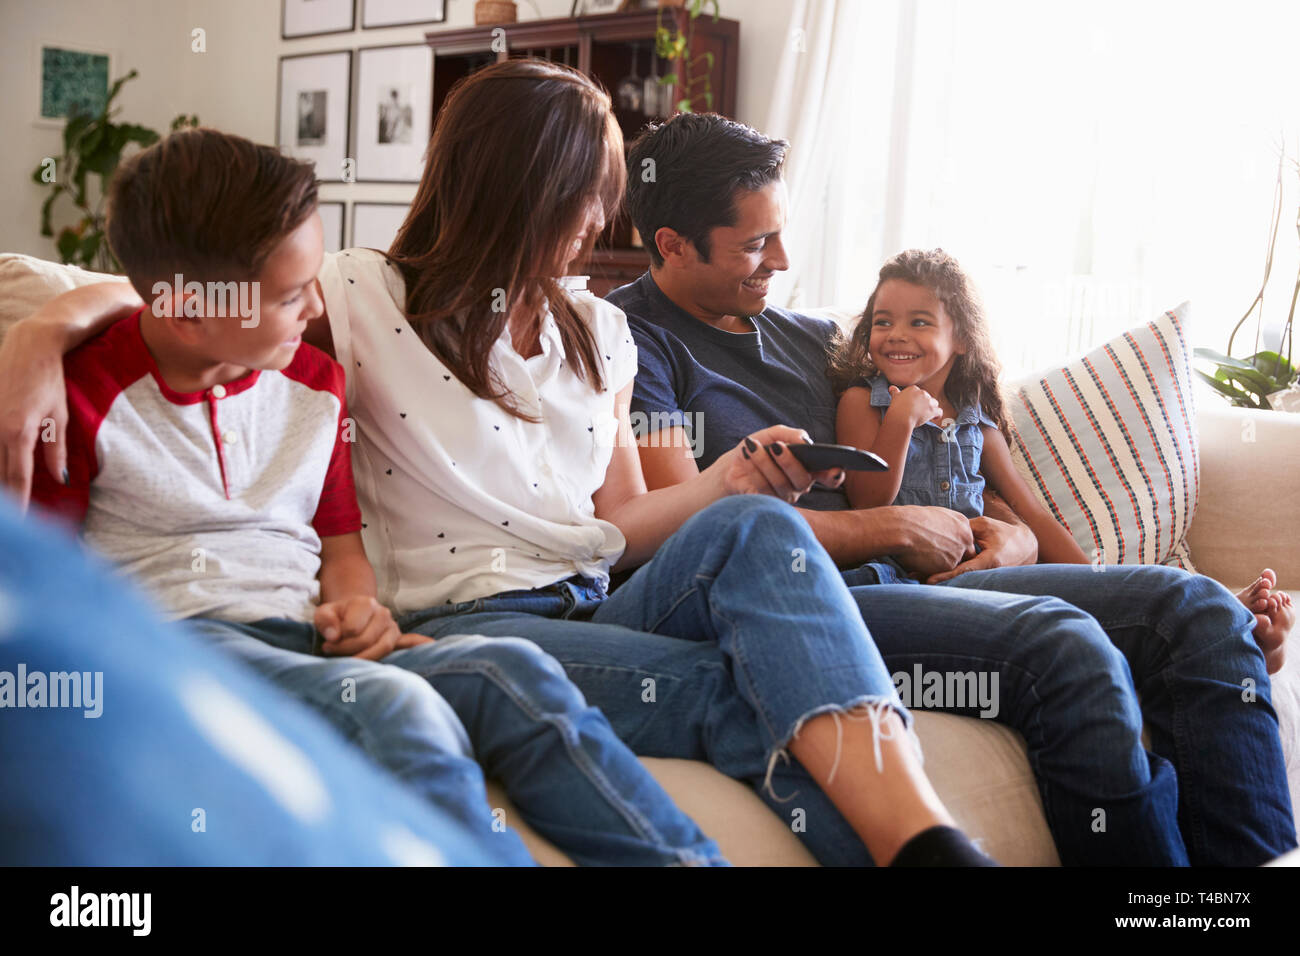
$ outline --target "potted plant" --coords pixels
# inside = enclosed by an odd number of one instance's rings
[[[1293,284],[1289,311],[1279,341],[1279,351],[1260,350],[1264,295],[1270,276],[1281,216],[1285,154],[1280,150],[1269,242],[1261,286],[1251,305],[1230,333],[1226,354],[1204,348],[1194,349],[1194,355],[1212,365],[1211,374],[1197,368],[1196,374],[1235,406],[1300,412],[1300,378],[1292,362],[1292,340],[1297,301],[1300,297],[1300,273]],[[1232,357],[1235,336],[1255,313],[1255,334],[1252,354],[1240,359]],[[1295,223],[1300,236],[1300,210]]]
[[[658,82],[665,86],[677,84],[681,95],[674,107],[681,112],[691,112],[693,98],[703,94],[707,109],[712,110],[711,71],[714,64],[714,56],[710,51],[694,57],[690,51],[694,22],[707,7],[711,8],[714,22],[719,19],[720,13],[717,0],[659,0],[659,10],[655,38],[655,51],[658,56],[678,63],[677,69],[659,78]],[[682,34],[675,14],[670,15],[673,21],[672,26],[665,26],[663,10],[667,7],[679,7],[685,9],[687,16],[687,32]],[[704,64],[702,76],[698,75],[701,60]]]
[[[41,208],[41,235],[54,238],[62,262],[102,272],[120,272],[120,266],[105,240],[104,188],[117,168],[126,144],[134,142],[145,148],[161,138],[156,131],[140,125],[113,123],[111,105],[123,84],[137,76],[135,69],[113,82],[101,113],[72,112],[63,130],[63,154],[55,160],[42,162],[33,173],[35,183],[51,188]],[[56,238],[51,223],[53,205],[62,195],[67,195],[82,215],[79,221],[60,230]],[[198,125],[198,117],[181,114],[172,121],[171,130]],[[99,179],[98,197],[93,206],[89,199],[88,179],[92,174]]]

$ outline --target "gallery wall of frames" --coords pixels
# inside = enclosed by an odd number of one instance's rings
[[[283,51],[279,59],[277,84],[276,143],[285,153],[315,163],[321,184],[321,209],[327,252],[349,247],[387,248],[404,217],[422,170],[424,149],[432,129],[433,54],[421,33],[447,21],[447,0],[281,0],[280,31]],[[313,49],[331,38],[346,48]],[[381,42],[395,34],[412,38],[403,42]],[[371,29],[381,41],[364,43]]]

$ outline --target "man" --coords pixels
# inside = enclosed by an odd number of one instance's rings
[[[1033,535],[1003,506],[992,504],[993,517],[970,519],[942,508],[891,507],[855,512],[838,489],[803,496],[803,514],[841,567],[890,671],[993,671],[1000,689],[999,718],[1023,733],[1063,862],[1117,862],[1122,849],[1112,842],[1100,853],[1097,820],[1144,820],[1124,861],[1150,861],[1157,854],[1141,840],[1162,841],[1163,806],[1176,799],[1181,842],[1192,864],[1256,865],[1297,845],[1265,662],[1251,636],[1255,618],[1221,586],[1205,578],[1162,567],[1112,567],[1101,577],[1085,566],[1032,566],[1037,556]],[[787,144],[717,115],[685,114],[646,129],[629,153],[628,206],[653,263],[649,273],[608,295],[627,314],[640,354],[632,406],[646,479],[651,489],[687,480],[744,435],[778,423],[803,429],[817,442],[835,441],[835,398],[825,374],[833,324],[767,305],[768,281],[789,264],[780,236],[786,217],[786,189],[781,177]],[[1016,594],[1059,598],[1035,610],[1070,625],[1074,637],[1046,645],[1025,618],[1008,614]],[[876,583],[884,574],[867,562],[889,556],[926,579],[946,578],[938,588]],[[768,469],[774,492],[784,492],[790,469]],[[1144,715],[1154,753],[1144,753],[1138,739]],[[1253,680],[1257,697],[1244,702],[1240,687]],[[1176,798],[1170,760],[1183,784]],[[975,715],[948,702],[943,709]]]

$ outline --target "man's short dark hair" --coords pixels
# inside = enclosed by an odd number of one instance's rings
[[[179,273],[201,281],[254,280],[277,244],[312,215],[317,206],[317,184],[313,165],[281,154],[277,149],[209,128],[178,130],[120,164],[108,188],[108,243],[137,291],[148,302],[152,283]]]
[[[702,261],[709,262],[709,233],[713,228],[734,226],[736,222],[735,199],[737,190],[755,191],[781,178],[788,142],[771,139],[749,126],[713,113],[688,113],[645,128],[632,143],[628,157],[627,209],[656,267],[662,266],[663,259],[653,239],[658,229],[669,227],[693,243]]]

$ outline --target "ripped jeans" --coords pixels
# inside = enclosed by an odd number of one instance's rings
[[[573,578],[535,591],[515,591],[406,616],[401,627],[433,636],[462,632],[526,637],[558,660],[592,705],[601,708],[618,735],[639,755],[700,760],[751,786],[824,865],[870,865],[866,848],[827,796],[785,748],[804,720],[819,713],[836,713],[859,705],[892,706],[912,725],[893,684],[891,670],[1008,670],[1017,646],[1042,650],[1032,675],[1007,673],[999,718],[1023,730],[1031,741],[1057,846],[1066,864],[1187,865],[1188,855],[1179,831],[1177,779],[1169,761],[1143,750],[1137,697],[1124,660],[1092,617],[1058,599],[903,585],[850,588],[796,509],[766,496],[725,498],[690,518],[650,560],[609,597],[594,583]],[[1104,833],[1094,827],[1095,807],[1108,809]],[[967,648],[955,658],[944,657],[943,643]],[[890,652],[884,659],[868,624]]]
[[[457,633],[525,637],[561,663],[590,704],[600,708],[623,741],[638,755],[706,761],[730,777],[747,782],[803,838],[820,861],[827,864],[870,864],[870,856],[847,823],[786,748],[805,720],[820,714],[847,711],[878,726],[883,709],[893,707],[910,730],[911,722],[841,574],[795,509],[769,497],[742,496],[723,499],[689,519],[650,560],[610,596],[597,582],[577,577],[531,591],[514,591],[399,617],[401,629],[436,637]]]

